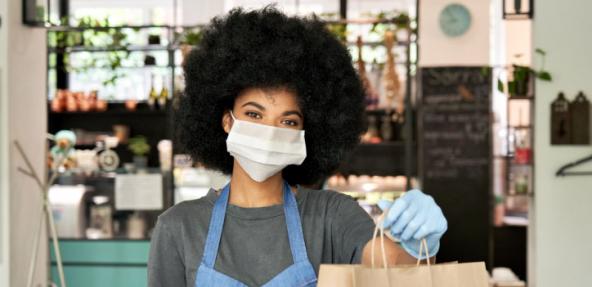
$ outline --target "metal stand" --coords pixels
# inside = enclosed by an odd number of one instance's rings
[[[34,179],[40,190],[43,202],[43,211],[49,224],[50,232],[57,263],[58,271],[61,287],[66,287],[61,255],[56,229],[52,213],[52,209],[48,197],[49,188],[57,178],[57,172],[54,172],[49,180],[44,183],[35,171],[28,157],[19,142],[15,139],[14,143],[19,153],[20,153],[24,160],[28,170],[19,167],[18,171]],[[44,218],[41,217],[35,234],[34,241],[33,253],[30,261],[27,287],[32,287],[33,276],[35,272],[35,267],[38,255],[39,240],[43,225],[42,223]],[[63,163],[64,159],[61,159],[57,166],[59,166]]]

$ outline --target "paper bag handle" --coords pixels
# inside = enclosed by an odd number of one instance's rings
[[[384,228],[382,227],[382,223],[386,214],[388,214],[388,208],[376,219],[376,222],[373,234],[371,246],[371,267],[375,269],[375,259],[374,261],[375,255],[375,241],[377,233],[380,231],[381,248],[381,252],[383,264],[383,268],[387,269],[388,266],[386,256],[386,251],[384,243]],[[429,258],[430,258],[429,251],[425,238],[420,241],[419,256],[415,266],[420,266],[422,255],[425,251],[427,264],[429,267],[431,264]]]
[[[383,212],[383,214],[378,217],[376,221],[372,239],[371,248],[371,267],[375,269],[375,242],[376,236],[379,230],[380,230],[381,249],[381,253],[383,262],[383,267],[385,270],[388,266],[386,258],[386,252],[384,244],[384,230],[382,227],[382,222],[385,214],[387,213],[388,209]]]
[[[427,246],[427,242],[425,238],[423,238],[420,243],[419,256],[418,260],[417,261],[416,266],[419,266],[421,262],[421,258],[423,253],[422,250],[425,250],[427,266],[429,266],[431,265],[430,260],[429,250]]]

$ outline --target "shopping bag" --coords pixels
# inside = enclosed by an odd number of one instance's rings
[[[346,287],[363,287],[367,286],[378,287],[399,287],[403,286],[422,287],[488,287],[489,276],[486,270],[484,262],[431,264],[428,259],[427,265],[420,265],[419,259],[416,265],[406,266],[387,267],[386,254],[384,246],[384,231],[380,228],[381,252],[383,262],[382,266],[375,266],[374,261],[374,241],[371,246],[371,266],[353,265],[339,265],[321,264],[320,269],[317,287],[331,287],[335,286]],[[426,242],[422,239],[420,249],[420,258],[423,251],[429,256]],[[376,240],[377,231],[382,224],[377,223],[372,241]]]

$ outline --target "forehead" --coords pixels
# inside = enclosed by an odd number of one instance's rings
[[[260,88],[249,88],[242,91],[235,100],[235,106],[239,107],[249,102],[255,102],[265,107],[273,107],[300,110],[296,93],[286,88],[268,88],[264,89]]]

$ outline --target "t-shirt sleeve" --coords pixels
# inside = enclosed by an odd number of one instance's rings
[[[172,227],[166,221],[159,217],[152,236],[148,266],[148,287],[176,286],[186,286],[185,277],[185,269],[183,259],[176,240],[172,231]]]
[[[357,201],[347,195],[339,194],[336,206],[335,214],[333,220],[333,245],[338,252],[336,258],[337,264],[359,264],[361,261],[364,247],[371,238],[374,230],[374,222],[365,210],[359,205]]]

